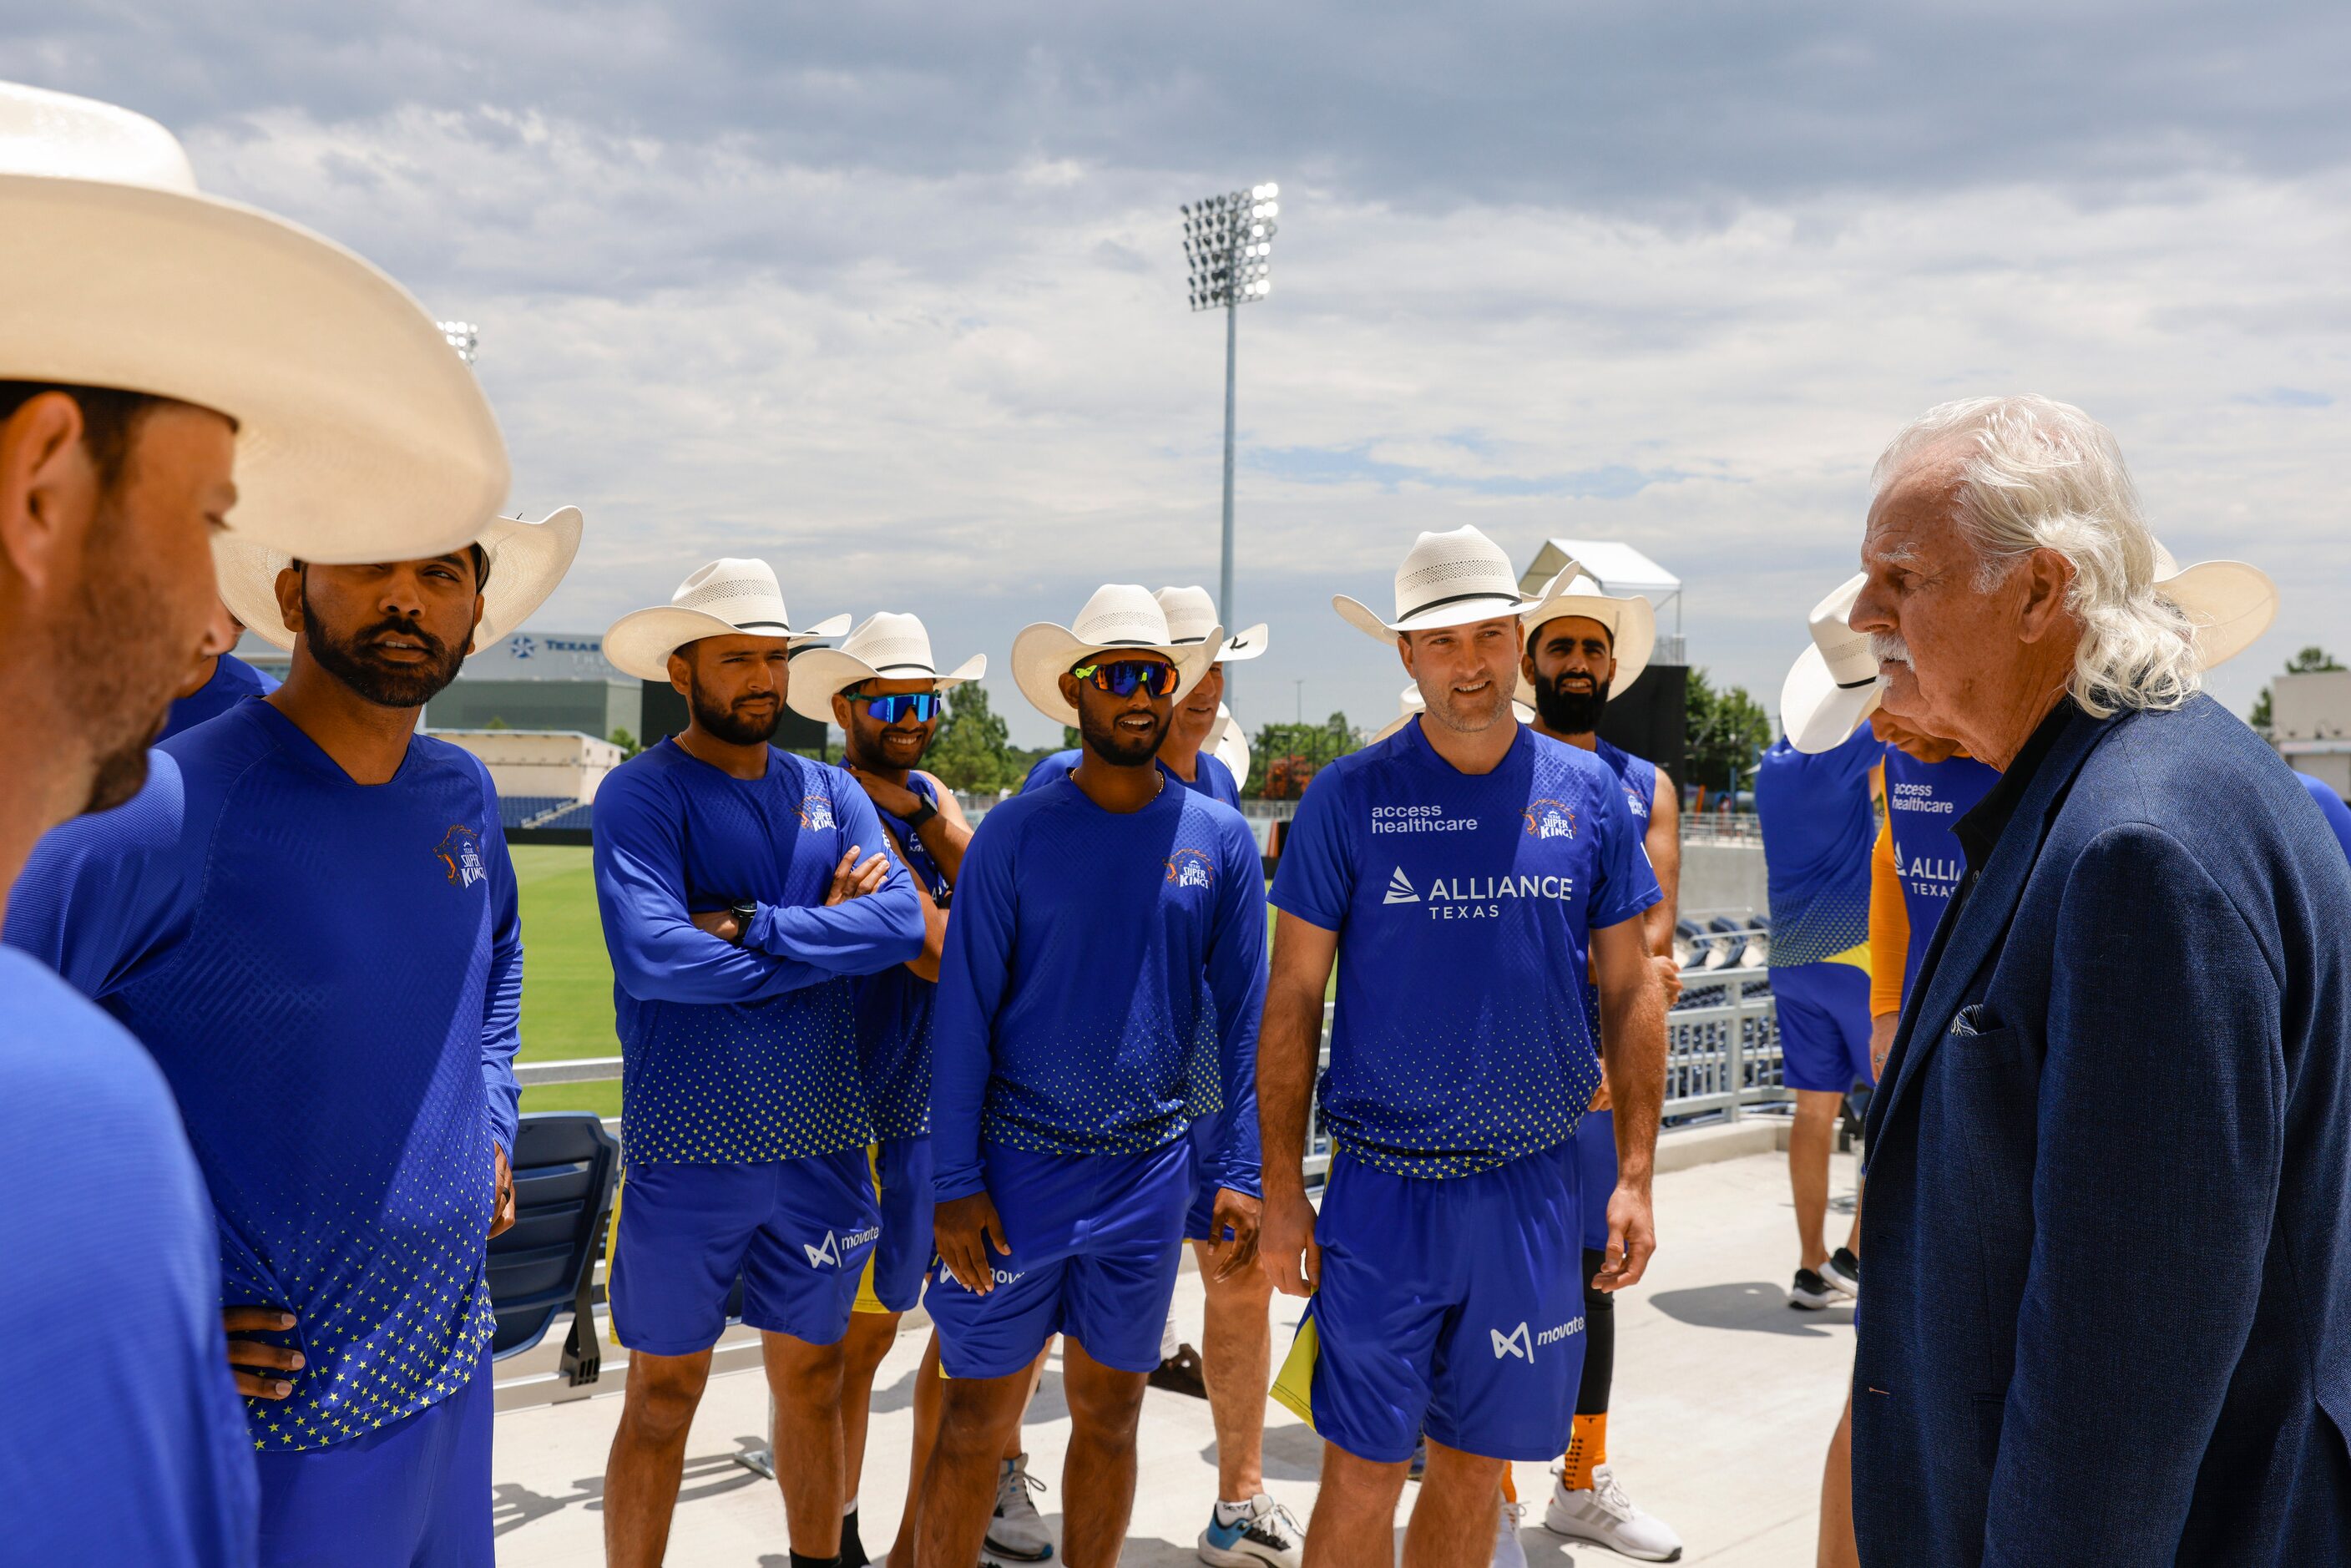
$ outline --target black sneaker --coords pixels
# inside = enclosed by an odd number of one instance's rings
[[[1790,1307],[1799,1310],[1816,1311],[1826,1309],[1836,1299],[1837,1293],[1822,1275],[1810,1269],[1799,1268],[1790,1291]]]
[[[1845,1295],[1857,1297],[1860,1282],[1860,1263],[1858,1259],[1848,1248],[1839,1247],[1819,1272],[1829,1286]]]

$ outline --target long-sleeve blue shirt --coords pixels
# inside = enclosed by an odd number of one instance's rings
[[[945,948],[933,1030],[932,1134],[940,1200],[982,1191],[980,1142],[1072,1155],[1147,1152],[1186,1134],[1191,1121],[1234,1106],[1210,1181],[1254,1193],[1260,1159],[1254,1106],[1257,1040],[1267,974],[1263,874],[1252,835],[1238,812],[1193,791],[1167,786],[1141,811],[1121,814],[1101,809],[1066,776],[998,805],[980,822],[963,861]]]
[[[213,1211],[166,1084],[149,1055],[114,1021],[23,954],[0,948],[0,1497],[8,1499],[0,1563],[136,1564],[164,1568],[250,1568],[256,1548],[256,1488],[250,1440],[226,1363]]]
[[[11,899],[5,937],[48,961],[141,1040],[170,1082],[216,1210],[223,1301],[280,1308],[298,1317],[290,1339],[307,1358],[287,1401],[246,1401],[251,1438],[264,1450],[316,1449],[378,1429],[462,1388],[495,1328],[484,1270],[496,1148],[512,1146],[521,958],[516,886],[487,772],[470,754],[420,735],[390,782],[360,786],[274,706],[251,701],[151,753],[150,783],[130,805],[60,827],[38,845]]]
[[[610,774],[597,793],[594,868],[604,931],[614,968],[617,1027],[623,1055],[623,1126],[631,1163],[749,1164],[787,1160],[864,1145],[872,1137],[858,1057],[849,977],[886,969],[920,955],[925,932],[921,910],[904,864],[888,851],[879,820],[863,790],[847,772],[772,747],[761,779],[741,780],[664,740]],[[825,907],[834,867],[851,847],[888,857],[888,873],[875,893]],[[752,900],[758,908],[739,946],[698,929],[690,915]]]
[[[930,1052],[936,986],[901,964],[852,980],[852,1007],[860,1061],[873,1138],[886,1141],[926,1136],[929,1129]],[[908,868],[936,903],[949,902],[953,883],[916,834],[901,818],[877,809],[880,819],[904,850]],[[935,806],[937,793],[927,777],[910,771],[906,788]]]

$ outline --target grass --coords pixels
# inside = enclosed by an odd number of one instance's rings
[[[589,848],[523,844],[513,848],[525,949],[520,1058],[528,1061],[619,1055],[612,1001],[612,974],[596,904]],[[589,1110],[608,1117],[621,1114],[621,1086],[617,1081],[527,1088],[521,1100],[524,1111]]]

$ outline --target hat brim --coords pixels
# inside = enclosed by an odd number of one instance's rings
[[[473,634],[475,648],[486,647],[512,632],[539,607],[561,581],[576,556],[585,523],[579,507],[564,507],[536,522],[498,517],[475,538],[449,548],[480,544],[491,561],[482,616]],[[224,536],[214,543],[214,566],[220,596],[232,613],[259,638],[285,651],[293,648],[297,634],[286,626],[277,599],[276,580],[296,557],[235,536]]]
[[[1097,653],[1158,653],[1175,662],[1180,680],[1174,700],[1179,701],[1212,667],[1224,632],[1220,626],[1200,643],[1108,643],[1084,641],[1070,629],[1054,623],[1031,623],[1017,635],[1011,649],[1011,670],[1016,685],[1033,706],[1048,717],[1072,727],[1080,723],[1076,710],[1061,698],[1058,678],[1076,664]]]
[[[172,398],[222,413],[236,421],[236,502],[227,519],[230,536],[310,561],[348,562],[427,559],[477,538],[507,496],[510,472],[504,442],[480,386],[424,308],[392,279],[342,246],[277,216],[211,196],[90,180],[0,174],[0,379],[110,387]]]
[[[1817,646],[1808,646],[1791,667],[1781,694],[1781,720],[1792,745],[1801,752],[1816,755],[1834,749],[1849,737],[1855,727],[1876,709],[1883,696],[1883,675],[1859,687],[1839,687]]]
[[[1236,663],[1252,660],[1260,656],[1267,651],[1269,637],[1269,623],[1261,622],[1226,638],[1217,658],[1217,663]]]
[[[1251,753],[1246,736],[1225,705],[1218,703],[1217,730],[1210,737],[1209,749],[1223,762],[1233,776],[1237,789],[1246,789],[1251,762]]]
[[[2195,626],[2194,642],[2199,662],[2208,670],[2238,655],[2266,632],[2274,620],[2279,601],[2278,590],[2266,573],[2250,564],[2231,559],[2198,562],[2155,584],[2156,590],[2179,606]]]
[[[668,657],[684,644],[711,636],[772,635],[765,632],[746,633],[735,624],[702,612],[665,605],[633,612],[615,622],[603,637],[604,658],[622,672],[642,680],[668,683]],[[794,650],[821,639],[841,635],[849,629],[851,617],[844,612],[803,630],[789,632],[783,639]]]
[[[1520,615],[1531,607],[1529,601],[1517,596],[1484,595],[1465,598],[1418,612],[1393,623],[1384,621],[1368,606],[1346,595],[1333,595],[1332,606],[1343,620],[1374,640],[1391,644],[1398,635]]]
[[[1616,596],[1547,593],[1542,601],[1520,619],[1530,639],[1547,622],[1570,616],[1592,619],[1609,628],[1615,665],[1610,686],[1612,695],[1625,693],[1644,674],[1654,654],[1656,643],[1656,611],[1646,597],[1639,595]],[[1532,684],[1524,677],[1523,665],[1516,699],[1531,706],[1536,702]]]
[[[987,656],[976,653],[951,672],[940,674],[913,666],[876,667],[838,648],[813,648],[791,662],[787,705],[802,716],[821,723],[832,723],[831,699],[841,692],[865,680],[930,680],[940,695],[985,675]]]

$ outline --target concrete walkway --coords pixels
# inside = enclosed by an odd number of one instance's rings
[[[1610,1458],[1633,1498],[1681,1531],[1687,1563],[1793,1568],[1813,1563],[1820,1467],[1851,1366],[1851,1311],[1798,1313],[1785,1303],[1796,1250],[1782,1155],[1758,1154],[1669,1171],[1656,1180],[1661,1249],[1644,1283],[1621,1299]],[[511,1568],[569,1567],[601,1562],[601,1473],[621,1405],[617,1396],[499,1415],[495,1471],[500,1563]],[[788,1561],[780,1497],[730,1457],[760,1442],[766,1416],[765,1384],[755,1372],[714,1376],[695,1426],[668,1562],[682,1568],[784,1568]],[[1193,1543],[1214,1499],[1213,1437],[1206,1403],[1153,1390],[1147,1396],[1141,1434],[1141,1481],[1123,1564],[1194,1563]],[[912,1393],[922,1336],[905,1333],[878,1378],[862,1508],[866,1544],[878,1554],[891,1542],[908,1473]],[[1266,1467],[1270,1490],[1304,1520],[1312,1506],[1321,1445],[1292,1416],[1269,1404]],[[1049,1518],[1059,1512],[1060,1469],[1068,1431],[1056,1363],[1049,1365],[1027,1434],[1035,1474],[1050,1487],[1038,1501]],[[1551,1479],[1540,1464],[1516,1468],[1519,1495],[1531,1504],[1522,1541],[1535,1568],[1624,1562],[1599,1548],[1573,1549],[1539,1527]],[[1837,1159],[1830,1239],[1841,1239],[1855,1186],[1852,1159]],[[1180,1278],[1176,1310],[1196,1343],[1201,1298],[1196,1274]],[[1274,1299],[1275,1360],[1287,1349],[1301,1302]]]

